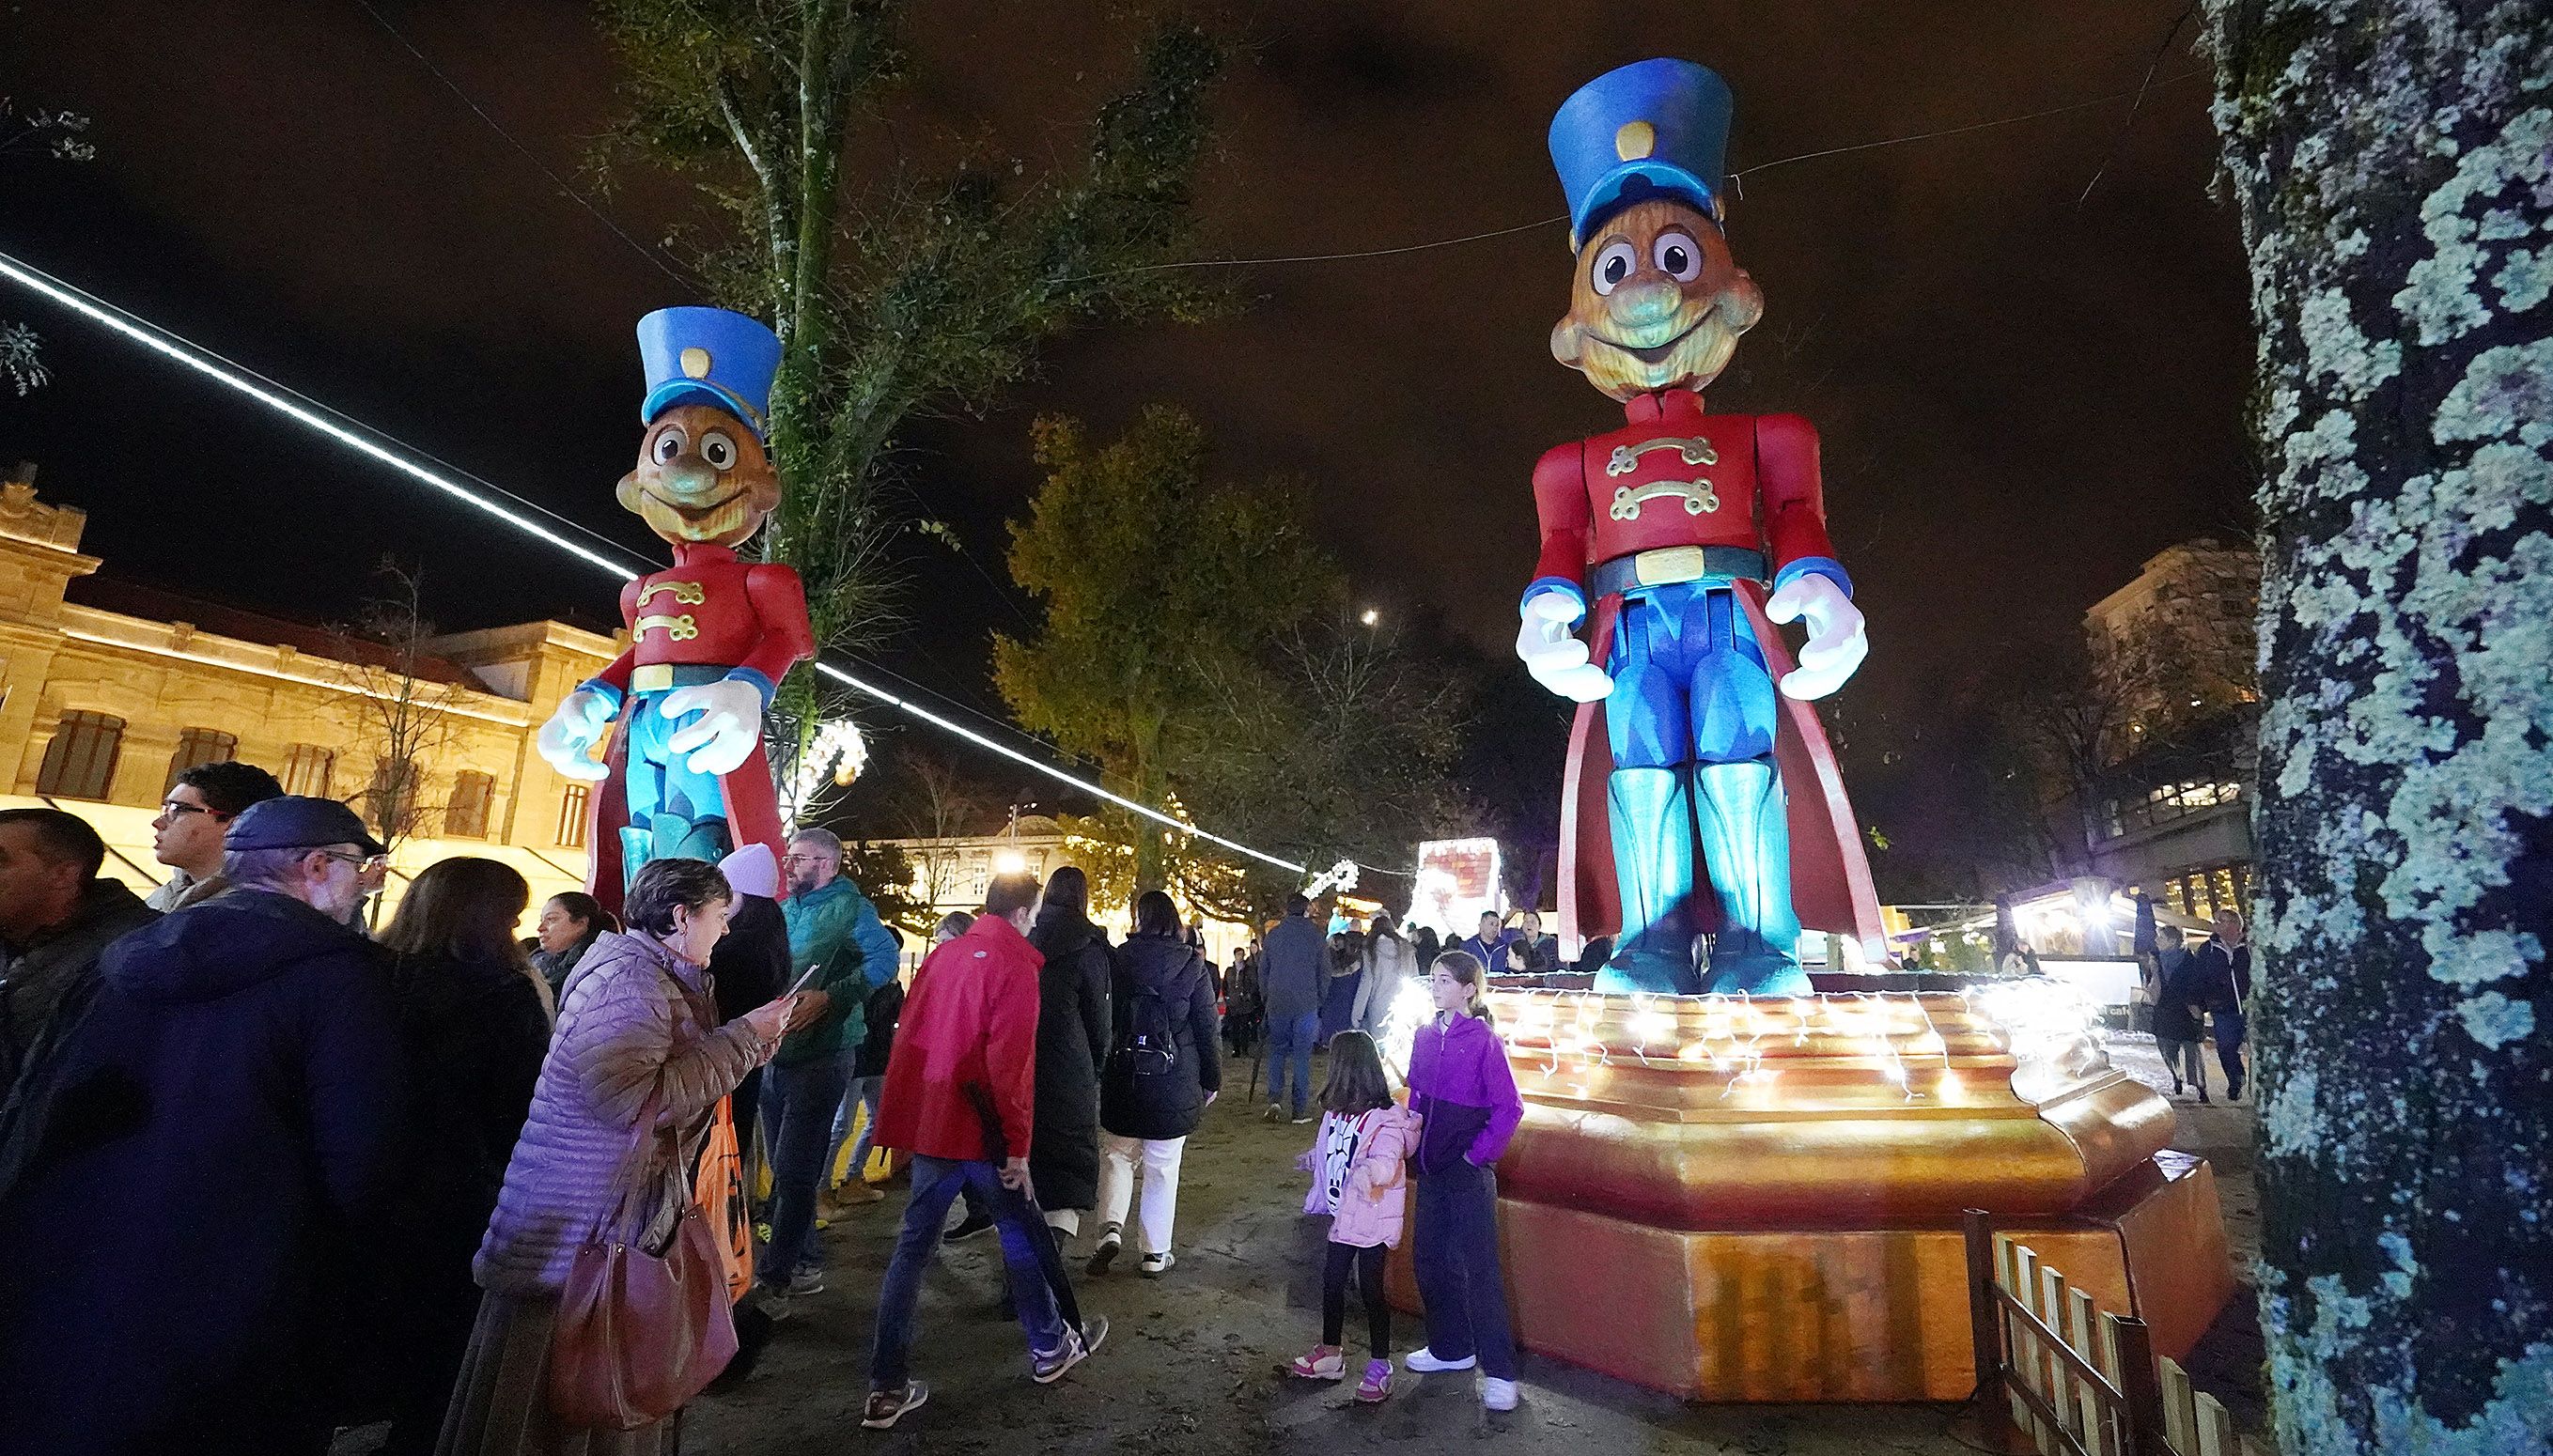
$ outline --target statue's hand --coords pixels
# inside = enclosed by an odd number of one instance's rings
[[[536,737],[536,749],[559,775],[592,781],[608,778],[609,767],[591,758],[591,752],[617,711],[608,695],[584,687],[569,693]]]
[[[695,712],[700,715],[682,726],[665,740],[671,754],[690,754],[686,767],[699,774],[723,775],[741,767],[759,742],[762,714],[762,693],[750,682],[726,679],[680,688],[664,696],[657,711],[670,720]]]
[[[1537,682],[1554,692],[1580,702],[1593,702],[1607,697],[1612,689],[1612,678],[1590,661],[1586,645],[1571,630],[1584,615],[1584,605],[1572,592],[1548,588],[1529,594],[1520,606],[1521,623],[1515,651]]]
[[[1813,700],[1832,693],[1857,671],[1868,651],[1863,615],[1832,577],[1815,571],[1805,572],[1773,594],[1766,604],[1766,616],[1776,624],[1804,620],[1810,637],[1797,656],[1798,667],[1779,681],[1782,692],[1796,699]]]

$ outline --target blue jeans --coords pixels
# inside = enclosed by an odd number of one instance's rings
[[[1304,1116],[1313,1091],[1310,1087],[1312,1054],[1318,1038],[1320,1018],[1317,1009],[1283,1017],[1271,1017],[1268,1029],[1269,1094],[1272,1104],[1285,1104],[1285,1074],[1290,1064],[1293,1072],[1292,1116]]]
[[[865,1115],[843,1182],[860,1182],[871,1151],[884,1080],[883,1076],[852,1077],[832,1122],[829,1147],[824,1166],[823,1182],[830,1182],[849,1132],[855,1108],[864,1109]]]
[[[819,1193],[833,1119],[849,1082],[854,1053],[847,1049],[832,1057],[790,1067],[771,1066],[766,1072],[763,1119],[773,1178],[770,1242],[757,1269],[757,1278],[772,1289],[784,1288],[801,1266],[821,1267],[821,1254],[813,1237],[816,1198]]]
[[[1417,1176],[1413,1261],[1431,1355],[1450,1361],[1476,1356],[1486,1377],[1508,1380],[1514,1379],[1514,1351],[1498,1255],[1495,1172],[1458,1158],[1452,1167]]]
[[[913,1320],[923,1274],[938,1247],[948,1208],[962,1188],[989,1204],[997,1223],[1009,1287],[1033,1356],[1044,1357],[1061,1348],[1067,1333],[1031,1240],[1051,1236],[1034,1223],[1029,1204],[1019,1193],[1001,1187],[996,1166],[986,1161],[952,1161],[915,1153],[911,1161],[911,1196],[879,1296],[870,1374],[871,1390],[896,1390],[907,1384]]]

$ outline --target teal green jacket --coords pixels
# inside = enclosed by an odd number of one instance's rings
[[[813,1062],[856,1048],[866,1032],[862,1008],[870,992],[898,974],[898,946],[869,901],[847,877],[839,877],[819,890],[794,894],[781,903],[791,947],[793,981],[814,966],[822,967],[804,988],[826,990],[832,1001],[824,1017],[784,1039],[774,1064],[785,1067]]]

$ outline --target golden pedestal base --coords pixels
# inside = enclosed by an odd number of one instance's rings
[[[1994,1012],[1961,996],[1819,997],[1772,1002],[1501,994],[1492,997],[1526,1103],[1525,1120],[1500,1167],[1499,1251],[1519,1346],[1690,1400],[1737,1402],[1962,1401],[1974,1383],[1960,1208],[1981,1207],[2104,1310],[2145,1318],[2159,1355],[2185,1355],[2235,1291],[2212,1172],[2204,1161],[2165,1150],[2172,1114],[2161,1098],[2112,1067],[2084,1033],[2011,1032]],[[1406,1244],[1388,1272],[1394,1303],[1418,1308]]]

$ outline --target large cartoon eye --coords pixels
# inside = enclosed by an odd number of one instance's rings
[[[722,432],[713,430],[704,434],[700,443],[700,453],[703,459],[715,468],[724,470],[736,463],[737,451],[733,441]]]
[[[1653,257],[1658,268],[1680,282],[1689,282],[1699,275],[1701,268],[1701,249],[1690,236],[1680,231],[1668,231],[1658,237],[1653,246]]]
[[[1594,260],[1591,276],[1593,285],[1600,296],[1609,295],[1639,266],[1637,250],[1628,241],[1615,241],[1603,249]]]
[[[679,427],[669,427],[656,437],[652,447],[652,458],[657,465],[668,464],[680,454],[686,442],[684,434]]]

